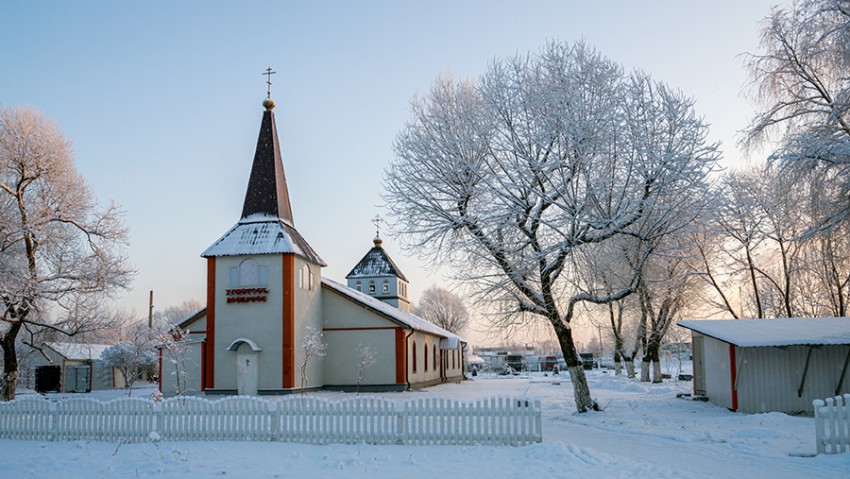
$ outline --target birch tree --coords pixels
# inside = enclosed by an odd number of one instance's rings
[[[99,327],[96,306],[104,295],[128,287],[132,274],[123,251],[128,236],[116,205],[99,208],[89,187],[75,169],[70,143],[53,123],[32,108],[1,108],[0,113],[0,300],[0,344],[3,350],[4,367],[0,400],[14,400],[18,374],[16,340],[20,334],[47,328],[69,335]]]
[[[478,81],[456,81],[444,75],[437,80],[426,97],[412,101],[412,119],[399,134],[394,145],[396,158],[385,173],[385,198],[406,246],[452,266],[458,277],[473,284],[480,300],[491,302],[502,312],[494,327],[506,327],[541,318],[553,329],[569,370],[578,412],[599,408],[590,393],[573,336],[572,321],[577,303],[601,304],[622,299],[636,290],[640,267],[610,291],[585,290],[577,286],[575,253],[626,234],[660,236],[673,226],[672,215],[661,210],[677,208],[676,196],[687,190],[700,188],[716,160],[716,146],[706,144],[706,125],[694,114],[691,100],[638,72],[626,76],[621,67],[583,43],[572,45],[551,43],[537,53],[494,61]],[[639,220],[654,211],[655,222],[638,226]]]

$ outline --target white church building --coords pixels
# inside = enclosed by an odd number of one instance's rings
[[[363,370],[359,390],[372,391],[417,388],[462,378],[466,343],[461,338],[411,313],[407,293],[408,281],[382,247],[381,238],[375,237],[372,248],[347,276],[347,286],[322,277],[323,260],[295,228],[273,112],[275,103],[267,98],[242,213],[239,221],[200,255],[207,260],[207,307],[178,324],[182,334],[180,353],[160,346],[160,390],[167,395],[179,392],[197,394],[283,394],[319,388],[350,390],[356,388],[363,346],[374,352],[375,363]],[[327,348],[325,357],[313,356],[305,363],[304,338],[312,331],[320,331]]]

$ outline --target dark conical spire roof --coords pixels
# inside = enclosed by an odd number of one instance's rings
[[[260,131],[242,212],[242,219],[257,214],[277,217],[290,225],[294,225],[286,180],[281,157],[278,136],[273,112],[274,102],[270,101],[263,102],[267,109],[263,114]]]

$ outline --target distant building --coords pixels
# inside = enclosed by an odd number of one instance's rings
[[[46,342],[41,351],[31,350],[23,352],[26,366],[22,368],[21,375],[25,379],[24,384],[40,392],[81,392],[124,387],[126,383],[123,376],[117,368],[106,366],[101,359],[102,354],[111,345],[79,343]]]
[[[294,226],[271,100],[267,98],[241,219],[201,255],[207,260],[207,306],[178,325],[187,332],[184,367],[188,389],[207,394],[286,394],[306,389],[329,388],[348,390],[355,388],[361,360],[357,349],[366,345],[375,353],[376,363],[365,370],[360,390],[400,390],[462,379],[465,343],[457,336],[409,312],[406,278],[381,246],[382,240],[376,236],[371,249],[347,276],[348,287],[322,277],[323,260]],[[328,355],[309,359],[302,374],[305,354],[302,345],[310,330],[322,332]],[[175,393],[174,363],[161,347],[160,388],[165,394]]]
[[[751,320],[695,320],[681,321],[677,324],[692,331],[694,394],[707,397],[713,403],[735,411],[754,413],[775,411],[792,413],[813,411],[812,401],[850,392],[850,318],[819,318],[815,319],[784,318]]]

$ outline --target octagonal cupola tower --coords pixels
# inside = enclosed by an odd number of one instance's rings
[[[373,246],[349,273],[346,277],[347,285],[352,288],[375,297],[406,312],[410,312],[410,305],[407,294],[408,281],[399,268],[383,248],[383,241],[380,236],[380,232],[378,230],[373,241]]]
[[[207,330],[203,387],[207,393],[271,394],[322,384],[322,361],[313,360],[307,375],[310,383],[304,384],[299,365],[303,353],[298,346],[311,328],[318,331],[322,330],[321,299],[321,269],[325,263],[295,228],[273,110],[275,106],[269,92],[264,105],[259,135],[240,220],[201,254],[207,261]]]

